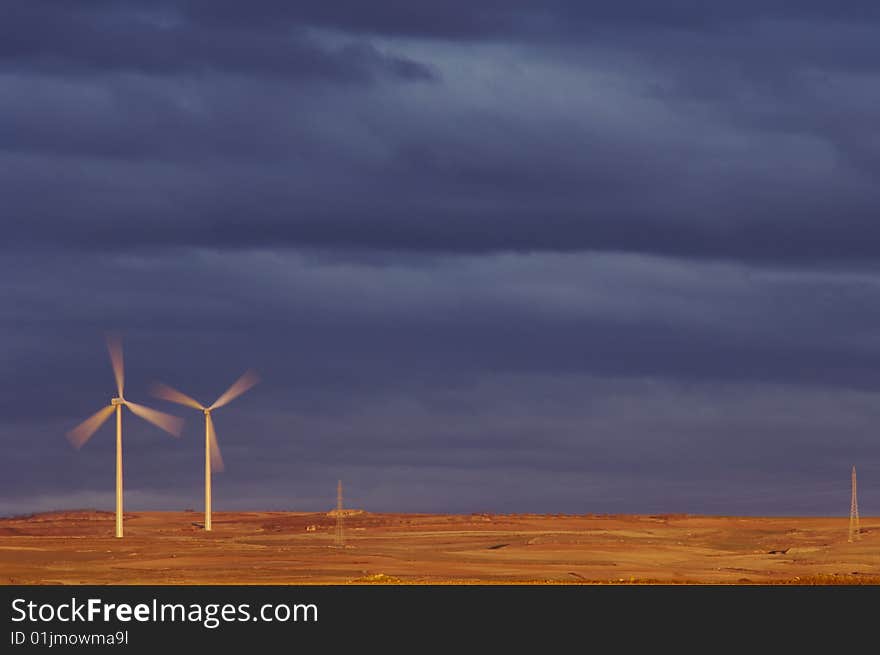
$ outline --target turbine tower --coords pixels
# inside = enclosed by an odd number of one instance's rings
[[[212,492],[212,471],[221,472],[225,469],[220,450],[218,445],[211,415],[212,411],[226,405],[259,382],[259,378],[254,371],[248,370],[225,392],[211,405],[206,407],[191,397],[167,385],[160,383],[153,385],[152,392],[156,397],[203,411],[205,418],[205,512],[204,527],[206,531],[212,531],[212,506],[211,502]]]
[[[110,335],[106,339],[116,382],[118,395],[112,398],[109,405],[100,410],[67,433],[67,438],[78,451],[115,411],[116,417],[116,502],[115,535],[118,539],[123,537],[123,488],[122,465],[122,408],[126,407],[136,415],[155,425],[176,437],[180,436],[183,421],[179,418],[126,400],[123,395],[124,383],[124,365],[121,340],[117,335]]]
[[[856,467],[853,465],[851,476],[851,483],[852,487],[851,496],[851,506],[848,541],[851,542],[860,539],[860,527],[858,507],[857,496],[857,486]]]

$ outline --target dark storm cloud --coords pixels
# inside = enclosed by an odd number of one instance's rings
[[[534,34],[556,39],[567,30],[584,30],[603,25],[670,27],[700,30],[711,28],[725,29],[764,19],[795,19],[845,21],[880,20],[880,12],[874,3],[863,1],[840,4],[816,0],[794,3],[783,0],[750,0],[734,3],[716,3],[697,0],[674,0],[660,4],[646,0],[626,0],[613,3],[566,0],[535,2],[531,0],[511,0],[504,2],[493,0],[451,0],[444,3],[393,1],[366,5],[356,0],[339,0],[328,2],[289,2],[282,0],[266,0],[245,6],[233,0],[168,0],[162,4],[198,21],[230,25],[273,26],[302,23],[349,31],[362,31],[388,35],[471,39],[497,35]]]
[[[64,271],[63,284],[29,257],[6,258],[0,272],[6,280],[16,275],[23,281],[0,294],[1,303],[10,308],[0,325],[9,336],[6,361],[22,381],[66,380],[83,366],[104,379],[107,367],[99,333],[110,326],[149,343],[149,358],[131,355],[154,378],[192,351],[190,366],[199,378],[222,379],[252,364],[280,382],[290,369],[306,376],[310,386],[334,391],[360,386],[359,394],[386,389],[453,384],[488,372],[520,375],[595,374],[616,378],[670,377],[681,380],[823,385],[865,390],[880,389],[880,364],[872,335],[880,329],[880,286],[873,275],[801,275],[763,272],[722,265],[685,266],[668,261],[616,256],[582,258],[575,256],[449,258],[418,264],[386,261],[384,265],[269,252],[220,253],[199,251],[161,256],[110,255],[84,260],[80,254],[56,258],[55,266]],[[71,412],[86,399],[82,387],[62,393],[48,412]],[[7,396],[4,415],[27,417],[34,410]],[[240,364],[217,367],[216,352],[227,352]],[[57,323],[64,323],[64,340],[54,335]]]
[[[353,504],[380,511],[676,511],[833,513],[848,507],[848,468],[857,461],[865,481],[880,475],[873,435],[880,384],[880,279],[877,275],[880,153],[880,11],[874,3],[545,2],[95,2],[7,2],[0,24],[0,391],[0,512],[112,504],[112,429],[104,428],[78,453],[67,447],[64,432],[108,401],[114,387],[101,335],[110,328],[124,333],[129,396],[187,416],[187,432],[179,443],[132,417],[126,418],[126,500],[132,509],[198,507],[201,459],[198,414],[149,400],[149,382],[162,379],[209,403],[247,367],[258,368],[264,382],[215,418],[228,470],[215,486],[218,508],[326,509],[341,477]],[[867,485],[865,507],[879,498]]]
[[[816,5],[753,4],[709,10],[700,3],[663,5],[624,3],[611,9],[580,3],[414,7],[269,3],[258,5],[166,2],[145,10],[133,3],[25,3],[15,6],[0,53],[7,99],[0,108],[0,185],[12,223],[4,243],[92,248],[206,245],[222,248],[304,246],[445,252],[540,251],[625,251],[782,264],[802,262],[865,263],[877,257],[877,120],[866,108],[879,100],[870,79],[880,62],[878,11],[868,4],[845,12]],[[351,88],[347,81],[372,79]]]
[[[310,78],[344,81],[365,81],[376,73],[414,80],[434,78],[430,69],[412,60],[382,54],[368,43],[362,42],[331,48],[315,42],[292,24],[289,30],[262,29],[257,31],[242,29],[241,23],[216,30],[202,23],[183,20],[176,11],[163,11],[159,5],[152,11],[136,7],[131,3],[64,3],[21,0],[11,4],[0,26],[0,65],[6,70],[31,70],[38,73],[78,73],[120,71],[159,75],[219,71],[260,76],[280,76],[285,79]]]

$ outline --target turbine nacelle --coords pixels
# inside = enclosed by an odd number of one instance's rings
[[[125,405],[126,403],[125,399],[120,397],[113,397],[115,398],[111,398],[111,406],[121,405]]]

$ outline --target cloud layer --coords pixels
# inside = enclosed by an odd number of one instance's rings
[[[207,402],[252,365],[265,381],[216,419],[229,470],[217,484],[218,506],[323,509],[333,503],[335,479],[344,478],[353,503],[377,510],[476,511],[706,511],[728,513],[836,513],[848,510],[848,469],[858,463],[867,514],[880,498],[869,482],[880,473],[873,431],[880,366],[878,175],[880,171],[880,10],[872,3],[737,3],[445,2],[430,8],[398,3],[20,1],[0,20],[0,307],[0,441],[8,455],[0,490],[2,512],[93,502],[106,507],[112,487],[112,442],[106,428],[78,454],[68,450],[62,433],[106,402],[113,386],[100,335],[109,328],[124,332],[133,398],[146,401],[149,381],[160,378]],[[135,507],[198,507],[198,415],[179,444],[127,418],[126,479]]]

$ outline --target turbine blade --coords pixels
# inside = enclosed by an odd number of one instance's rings
[[[176,437],[180,436],[183,424],[183,419],[129,401],[125,401],[126,406],[134,413],[140,417]]]
[[[187,395],[169,386],[162,383],[155,383],[151,388],[151,392],[155,397],[201,410],[205,409],[199,402]]]
[[[114,333],[107,334],[107,344],[116,381],[118,393],[118,397],[123,398],[124,382],[124,363],[121,338],[118,334]]]
[[[66,436],[75,449],[79,449],[101,426],[113,413],[115,409],[113,405],[108,405],[97,412],[75,427],[71,430],[67,432]]]
[[[223,406],[227,404],[237,397],[241,395],[260,381],[258,375],[252,370],[248,370],[223,394],[220,396],[210,408],[212,410]]]
[[[225,468],[220,449],[217,441],[216,434],[211,416],[207,414],[208,431],[209,439],[209,446],[211,465],[211,470],[214,472],[222,472]]]

